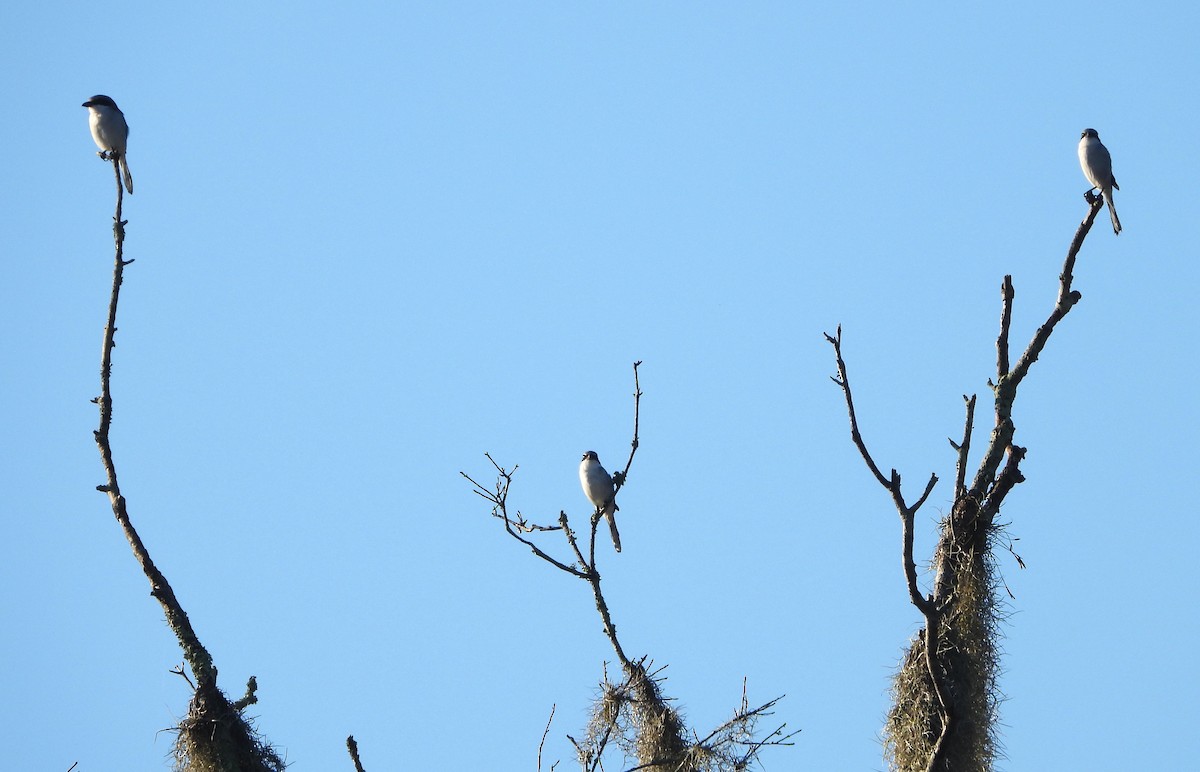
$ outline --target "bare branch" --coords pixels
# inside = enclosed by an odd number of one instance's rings
[[[868,467],[880,483],[889,493],[902,522],[903,553],[902,559],[910,600],[926,616],[930,609],[930,601],[921,594],[918,585],[913,549],[914,534],[913,523],[916,512],[927,500],[938,480],[936,474],[932,474],[921,496],[911,507],[905,503],[901,490],[901,475],[893,468],[889,478],[884,477],[868,451],[860,433],[846,366],[841,349],[841,326],[838,325],[836,337],[825,333],[825,338],[834,348],[838,372],[838,377],[831,379],[843,390],[848,412],[852,439]]]
[[[841,350],[841,341],[842,329],[839,323],[835,337],[825,333],[825,338],[834,348],[838,373],[838,377],[830,377],[843,391],[848,410],[852,441],[859,451],[868,467],[877,479],[885,488],[889,488],[889,483],[877,466],[866,447],[859,429],[846,367]]]
[[[550,729],[556,709],[556,704],[553,704],[550,714],[538,747],[537,758],[537,770],[540,772],[542,765],[542,755],[545,741]]]
[[[614,495],[624,485],[634,457],[639,446],[640,398],[643,394],[640,388],[638,369],[642,363],[639,359],[633,365],[633,369],[635,384],[634,426],[631,444],[631,451],[624,470],[613,475],[614,487]]]
[[[844,391],[852,440],[872,474],[887,489],[902,520],[904,570],[910,600],[926,619],[922,638],[913,642],[895,683],[907,697],[897,700],[888,724],[890,752],[898,768],[943,772],[947,768],[978,768],[993,755],[994,681],[997,664],[993,642],[997,583],[991,571],[989,535],[1007,494],[1024,479],[1019,467],[1027,451],[1013,443],[1016,430],[1012,418],[1017,389],[1048,342],[1057,325],[1082,297],[1072,286],[1074,265],[1084,240],[1104,202],[1090,196],[1088,215],[1078,228],[1063,264],[1056,303],[1021,355],[1012,362],[1011,339],[1015,292],[1011,274],[1003,277],[1001,317],[996,342],[996,376],[988,382],[993,391],[995,417],[992,431],[969,488],[966,479],[973,435],[976,396],[964,397],[966,412],[961,443],[949,442],[957,454],[953,506],[943,524],[935,556],[937,570],[932,593],[921,596],[913,551],[915,512],[927,501],[938,478],[932,475],[920,498],[908,507],[901,493],[901,477],[894,468],[886,478],[870,454],[861,435],[841,346],[841,329],[825,338],[834,348],[838,373],[832,380]]]
[[[546,526],[529,523],[519,513],[514,520],[507,512],[507,497],[517,466],[510,471],[501,466],[488,452],[484,456],[493,464],[498,476],[493,490],[485,487],[461,470],[459,474],[472,484],[474,492],[492,505],[492,515],[504,521],[506,532],[515,539],[525,545],[537,556],[564,571],[580,578],[586,578],[586,572],[558,560],[547,553],[531,540],[526,538],[521,534],[540,531],[566,530],[565,514],[560,514],[560,526]],[[573,541],[573,535],[568,532],[568,542]],[[587,565],[580,556],[580,565]]]
[[[1018,387],[1046,345],[1056,326],[1081,298],[1081,293],[1072,289],[1074,267],[1078,253],[1103,203],[1102,199],[1094,199],[1087,216],[1079,226],[1070,246],[1060,273],[1060,286],[1056,302],[1046,321],[1041,325],[1011,371],[1003,370],[998,367],[997,379],[994,385],[995,425],[986,451],[971,486],[970,494],[979,502],[985,498],[994,482],[1002,459],[1011,444],[1015,429],[1011,421],[1012,409]],[[1011,287],[1011,277],[1006,277],[1003,294],[1005,306],[1010,304],[1014,292]],[[1008,334],[1006,323],[1011,317],[1011,310],[1007,308],[1002,313],[1001,339],[1006,339]],[[1003,346],[998,338],[998,350]]]
[[[1008,460],[980,509],[980,516],[984,523],[992,523],[999,511],[1002,503],[1007,495],[1015,485],[1024,481],[1024,476],[1018,468],[1026,453],[1026,449],[1015,445],[1010,445],[1008,451]]]
[[[187,675],[184,663],[182,663],[176,668],[170,669],[169,672],[181,676],[189,685],[194,692],[195,686]]]
[[[1003,379],[1009,372],[1009,337],[1011,322],[1013,302],[1015,294],[1011,275],[1005,275],[1002,285],[1002,310],[1000,330],[997,340],[997,367],[998,379]]]
[[[240,712],[250,705],[258,703],[258,699],[256,695],[257,689],[257,682],[255,676],[250,676],[247,683],[246,693],[243,697],[232,704],[233,708]]]
[[[932,600],[923,596],[919,588],[917,572],[914,556],[914,526],[915,514],[921,502],[912,507],[903,507],[902,502],[898,505],[902,521],[902,560],[910,601],[926,618],[927,624],[933,611]],[[900,489],[900,475],[892,469],[893,492]],[[936,475],[932,475],[921,501],[927,497],[937,480]],[[894,499],[899,493],[894,493]]]
[[[357,743],[352,735],[347,737],[346,743],[348,750],[354,764],[355,772],[365,772],[360,760]]]
[[[956,465],[955,496],[956,500],[965,494],[965,479],[971,441],[973,430],[974,412],[976,404],[976,395],[972,394],[969,398],[964,395],[964,400],[966,404],[966,414],[962,443],[958,445],[953,445],[958,454]]]
[[[930,478],[925,489],[919,498],[911,507],[912,512],[915,513],[925,502],[935,486],[939,479],[936,474],[931,474]]]
[[[535,555],[561,570],[586,581],[591,585],[597,609],[601,616],[605,633],[624,669],[631,666],[616,635],[616,629],[600,586],[601,577],[596,567],[596,532],[603,511],[598,507],[593,511],[589,522],[587,556],[583,551],[564,511],[559,512],[558,526],[544,526],[528,522],[518,513],[515,518],[508,514],[507,500],[516,466],[511,473],[495,461],[489,454],[485,454],[499,475],[493,489],[487,488],[461,470],[459,474],[472,484],[473,491],[492,506],[492,515],[504,521],[506,531],[515,539],[528,547]],[[537,531],[547,531],[561,530],[576,561],[573,566],[553,557],[524,535]],[[641,390],[638,369],[642,363],[638,361],[633,364],[635,385],[634,424],[630,455],[624,470],[613,475],[614,488],[619,489],[625,482],[639,445],[640,407]]]
[[[122,220],[123,194],[118,158],[113,157],[113,164],[117,188],[116,210],[114,220],[115,261],[110,299],[102,346],[101,379],[101,393],[94,401],[99,407],[99,427],[94,433],[107,480],[96,488],[108,496],[112,510],[138,561],[151,586],[151,595],[157,599],[164,610],[167,621],[180,643],[185,659],[200,685],[215,684],[217,672],[210,655],[201,643],[186,614],[165,577],[153,562],[146,547],[131,522],[125,497],[121,493],[110,440],[113,406],[111,379],[117,312],[124,268],[132,262],[124,260],[123,253],[126,221]]]

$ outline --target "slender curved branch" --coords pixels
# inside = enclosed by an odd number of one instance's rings
[[[834,350],[839,375],[830,379],[842,389],[847,407],[852,439],[868,467],[880,483],[889,493],[902,522],[903,553],[902,558],[906,582],[911,602],[927,616],[931,611],[931,599],[925,597],[919,590],[913,548],[914,534],[913,522],[917,511],[927,500],[938,480],[937,475],[932,473],[922,494],[911,507],[903,499],[900,474],[893,468],[889,477],[885,478],[871,456],[860,433],[846,366],[841,350],[842,334],[841,325],[837,326],[836,336],[824,335]]]
[[[102,347],[101,378],[101,393],[94,401],[99,407],[99,426],[94,435],[106,474],[106,483],[96,489],[107,494],[114,514],[151,586],[151,593],[163,607],[167,621],[182,647],[184,656],[200,687],[215,685],[217,672],[210,655],[201,643],[168,581],[153,562],[147,549],[131,522],[125,497],[121,493],[110,440],[113,406],[111,387],[112,353],[115,346],[116,318],[124,268],[134,261],[123,259],[123,247],[126,222],[122,218],[124,188],[121,181],[119,158],[112,159],[117,188],[116,211],[114,219],[115,260],[111,293]]]
[[[825,333],[825,338],[834,348],[838,373],[836,377],[831,376],[831,380],[842,389],[848,409],[852,441],[862,456],[869,469],[883,486],[890,489],[889,481],[881,472],[868,451],[859,429],[846,367],[841,351],[842,328],[839,323],[835,337]]]
[[[544,729],[543,734],[539,743],[537,755],[537,770],[540,772],[542,767],[542,755],[545,741],[549,733],[556,709],[556,704],[552,704],[552,708],[546,725]]]

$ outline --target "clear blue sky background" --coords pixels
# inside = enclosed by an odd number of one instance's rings
[[[999,557],[1013,600],[1004,637],[1003,769],[1178,770],[1194,763],[1197,686],[1196,357],[1197,6],[1187,3],[1023,3],[924,10],[884,4],[510,3],[300,4],[13,4],[1,13],[0,60],[6,76],[4,278],[0,290],[5,488],[0,555],[1,768],[93,771],[162,769],[190,690],[169,671],[182,657],[109,510],[94,442],[100,341],[112,267],[113,174],[95,155],[82,102],[96,92],[113,96],[131,122],[127,269],[116,348],[114,450],[133,520],[215,657],[228,694],[259,678],[258,725],[298,771],[351,769],[343,739],[357,736],[367,769],[531,770],[551,705],[558,705],[544,758],[575,768],[565,733],[579,734],[609,650],[585,584],[547,567],[509,538],[458,472],[491,480],[484,451],[518,470],[511,503],[530,516],[587,515],[575,468],[584,449],[616,468],[629,451],[633,360],[642,360],[642,446],[620,501],[624,554],[599,549],[606,590],[626,651],[668,666],[666,688],[702,735],[735,710],[745,677],[752,703],[786,694],[775,717],[802,731],[794,748],[766,752],[767,769],[879,770],[889,676],[919,620],[902,585],[897,515],[852,448],[825,332],[841,324],[864,431],[880,465],[900,469],[913,496],[931,471],[943,479],[919,517],[918,554],[928,559],[936,518],[948,508],[965,392],[988,398],[1003,274],[1017,284],[1013,340],[1023,346],[1050,310],[1064,253],[1086,208],[1075,146],[1082,128],[1096,127],[1113,155],[1124,234],[1114,238],[1102,214],[1076,266],[1082,301],[1060,327],[1020,394],[1016,417],[1026,476],[1002,514],[1028,569]]]

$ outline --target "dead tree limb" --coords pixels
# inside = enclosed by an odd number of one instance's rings
[[[92,401],[99,406],[99,425],[94,434],[107,481],[96,488],[108,496],[113,513],[151,587],[151,595],[160,603],[169,626],[179,642],[186,662],[197,680],[187,717],[179,724],[174,751],[179,770],[218,769],[245,772],[282,772],[285,763],[242,716],[242,709],[256,701],[256,681],[252,676],[248,683],[246,696],[233,704],[217,687],[217,671],[211,656],[198,637],[167,579],[155,564],[130,519],[126,497],[121,493],[110,437],[113,415],[111,380],[118,305],[125,267],[134,261],[124,259],[125,222],[122,218],[124,192],[118,155],[108,159],[113,165],[117,188],[116,211],[114,216],[115,264],[102,346],[101,394]]]
[[[1056,327],[1082,297],[1072,286],[1077,255],[1103,201],[1089,198],[1090,209],[1071,242],[1059,278],[1059,289],[1055,304],[1015,363],[1011,363],[1010,346],[1012,314],[1015,292],[1011,276],[1005,276],[1001,288],[1001,310],[994,381],[988,380],[993,390],[994,424],[970,486],[966,479],[975,418],[976,396],[964,396],[966,411],[962,442],[950,443],[956,454],[954,504],[943,522],[934,560],[935,576],[932,592],[922,594],[917,580],[913,549],[913,526],[915,513],[927,499],[938,478],[932,473],[922,495],[912,505],[906,504],[897,470],[885,477],[869,452],[861,433],[842,349],[842,330],[824,335],[834,351],[838,374],[831,379],[842,389],[847,408],[852,441],[872,475],[887,490],[902,521],[902,561],[910,601],[924,617],[924,632],[910,647],[892,690],[896,700],[887,725],[888,753],[896,769],[942,771],[990,768],[995,751],[997,649],[996,578],[990,540],[1001,508],[1012,489],[1025,479],[1019,467],[1027,451],[1013,442],[1016,431],[1012,416],[1017,390],[1044,349]]]

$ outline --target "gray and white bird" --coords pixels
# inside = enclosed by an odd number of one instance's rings
[[[1088,128],[1082,132],[1078,148],[1078,153],[1084,176],[1092,185],[1092,189],[1098,189],[1108,207],[1113,228],[1115,234],[1120,234],[1122,227],[1113,204],[1112,189],[1120,190],[1112,171],[1111,154],[1101,142],[1096,129]]]
[[[621,544],[614,513],[620,509],[615,502],[615,490],[612,478],[601,464],[595,451],[587,451],[583,455],[579,469],[580,480],[584,493],[596,509],[601,511],[608,521],[612,538],[616,552],[621,552]]]
[[[103,95],[95,95],[81,105],[89,109],[89,123],[92,136],[96,144],[100,149],[100,157],[105,160],[118,159],[126,190],[133,194],[133,182],[126,158],[127,143],[129,131],[128,125],[122,112],[110,97]]]

